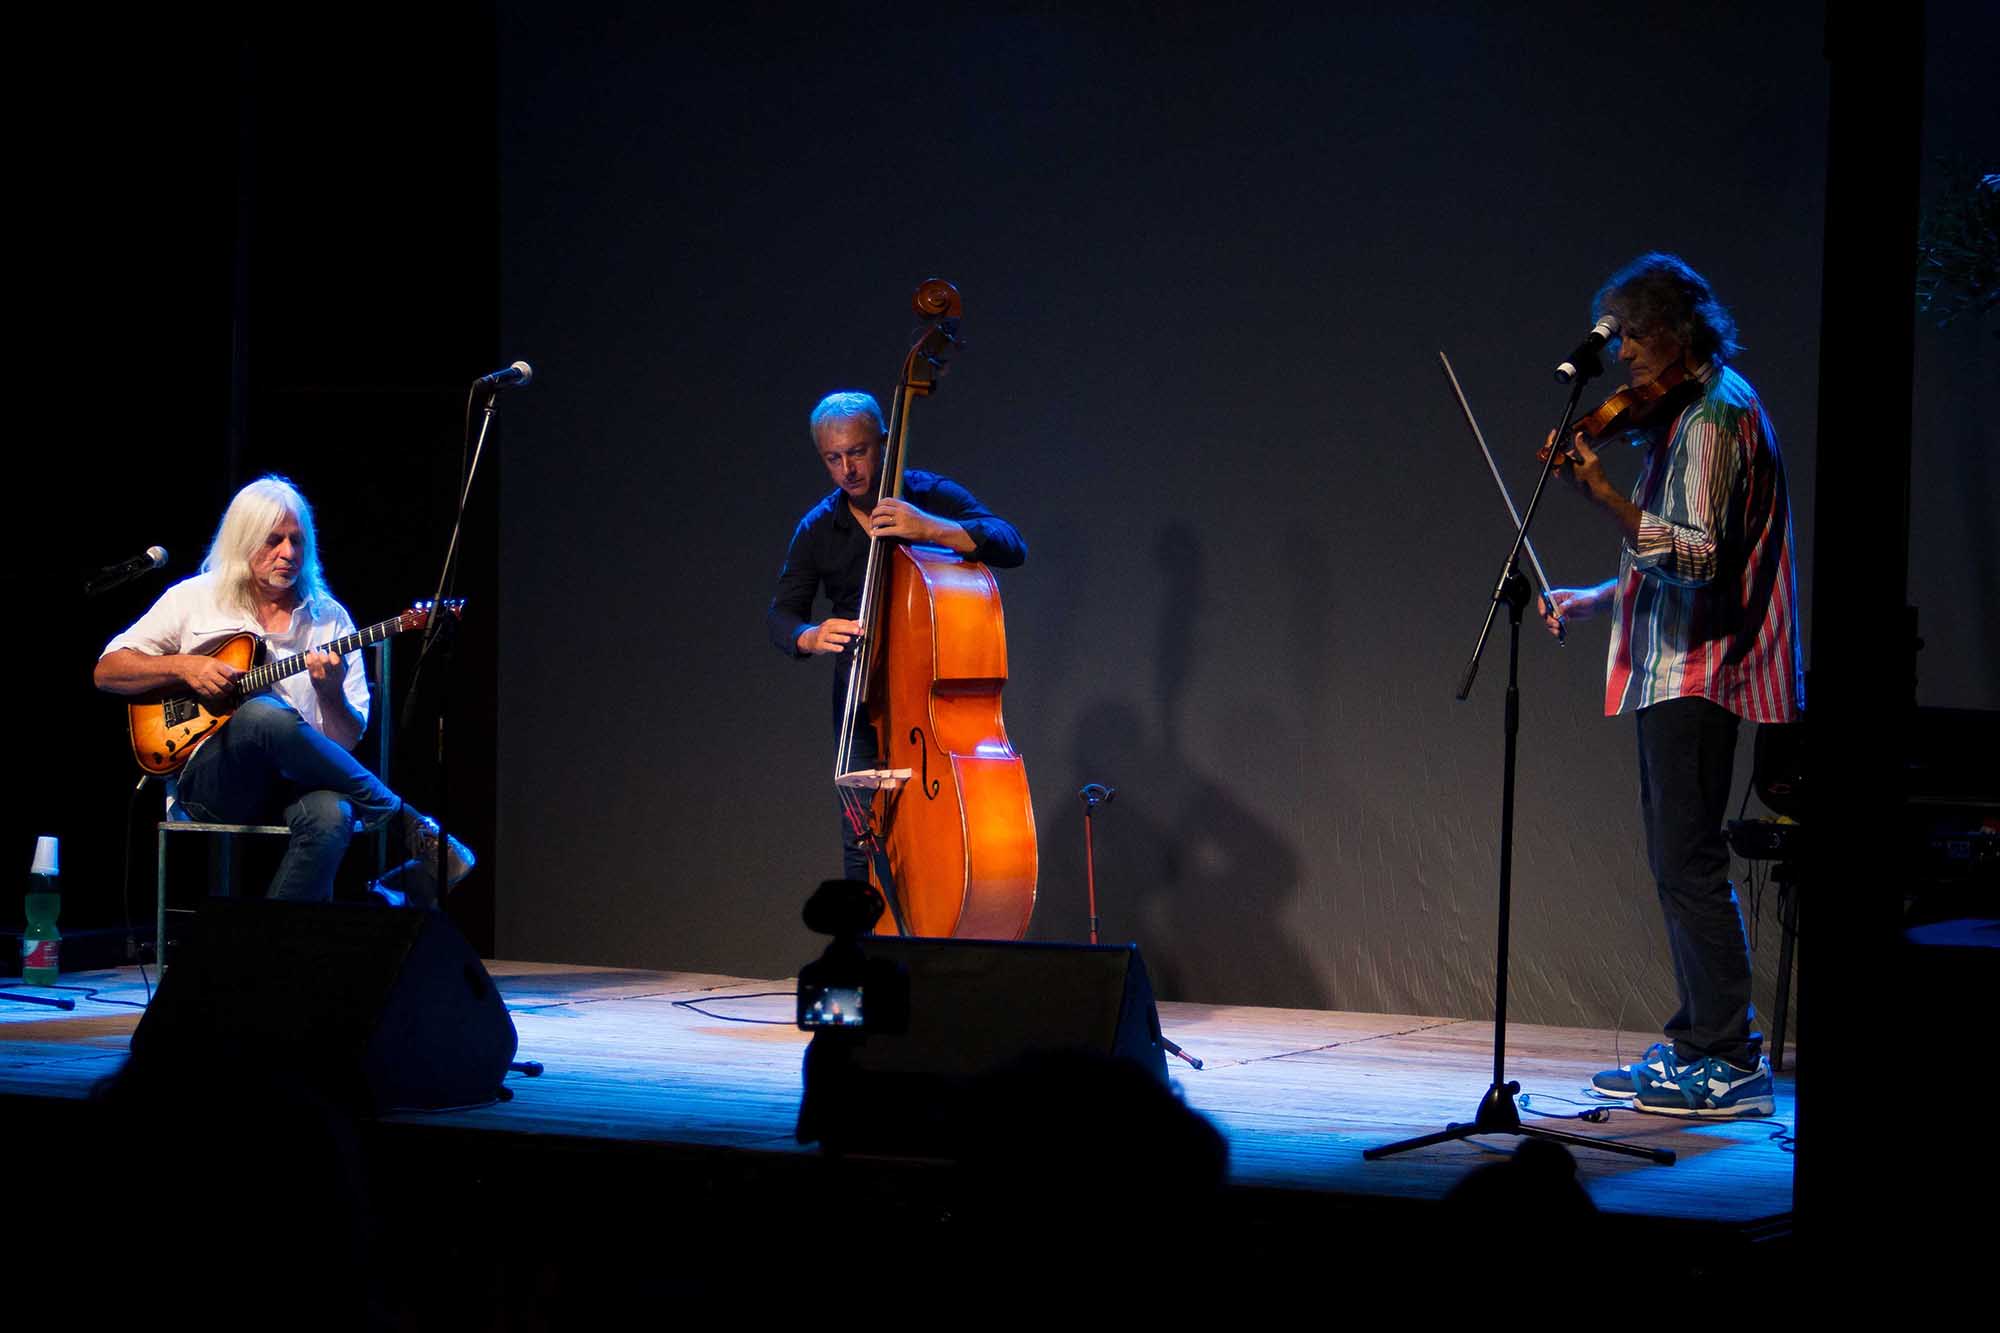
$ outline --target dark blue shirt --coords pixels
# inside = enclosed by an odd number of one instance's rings
[[[796,527],[767,614],[767,626],[773,646],[793,657],[810,656],[797,648],[797,636],[810,622],[815,597],[822,587],[832,605],[830,616],[850,620],[858,618],[870,542],[867,534],[854,517],[843,491],[836,489],[804,515]],[[959,523],[977,544],[964,558],[996,568],[1013,568],[1025,563],[1026,545],[1017,530],[984,507],[968,490],[946,477],[911,468],[904,473],[903,500],[929,514]]]

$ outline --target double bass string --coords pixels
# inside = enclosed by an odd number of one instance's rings
[[[857,613],[862,635],[849,649],[848,680],[834,776],[851,824],[858,835],[867,832],[867,804],[851,787],[838,781],[853,770],[853,747],[862,712],[877,637],[876,629],[883,576],[883,540],[871,532],[868,558],[864,574],[862,601]],[[917,353],[915,347],[906,358],[896,395],[892,400],[884,452],[874,500],[900,494],[903,465],[903,422],[911,393],[910,378],[911,363]]]

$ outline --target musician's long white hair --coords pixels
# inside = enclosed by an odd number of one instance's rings
[[[252,482],[237,493],[226,510],[200,568],[220,576],[223,601],[238,604],[245,612],[254,610],[254,580],[250,562],[286,513],[296,520],[302,537],[296,589],[301,605],[314,620],[329,615],[333,601],[323,575],[311,505],[288,479],[272,474]]]

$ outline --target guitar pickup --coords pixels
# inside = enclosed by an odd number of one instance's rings
[[[187,697],[180,697],[165,701],[163,708],[163,718],[166,726],[171,727],[195,720],[199,716],[200,707],[195,699]]]

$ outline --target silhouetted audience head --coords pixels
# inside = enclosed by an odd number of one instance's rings
[[[1034,1053],[1013,1062],[978,1081],[969,1096],[959,1159],[964,1177],[963,1208],[970,1223],[1011,1228],[1029,1222],[1041,1232],[1078,1230],[1115,1244],[1119,1227],[1155,1240],[1178,1225],[1203,1222],[1221,1194],[1228,1163],[1228,1145],[1219,1132],[1146,1069],[1131,1061],[1083,1051]]]
[[[1560,1222],[1581,1220],[1597,1211],[1577,1178],[1577,1164],[1565,1148],[1545,1140],[1524,1138],[1511,1158],[1479,1168],[1459,1182],[1446,1196],[1446,1204],[1462,1215]]]

